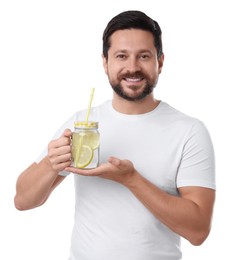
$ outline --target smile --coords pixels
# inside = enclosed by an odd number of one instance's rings
[[[142,78],[124,78],[124,80],[126,80],[128,82],[132,82],[132,83],[141,81],[142,80],[144,79]]]

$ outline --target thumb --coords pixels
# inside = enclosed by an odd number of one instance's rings
[[[65,129],[62,135],[62,137],[71,137],[72,133],[70,129]]]
[[[121,160],[115,157],[109,157],[108,160],[108,162],[115,166],[120,166],[121,162]]]

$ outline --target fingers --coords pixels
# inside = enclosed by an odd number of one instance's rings
[[[71,157],[71,150],[70,146],[65,146],[63,147],[56,148],[52,149],[49,149],[48,155],[52,162],[55,163],[59,163],[67,161],[70,161]]]
[[[70,147],[71,142],[70,138],[72,134],[71,130],[70,129],[66,129],[63,133],[61,137],[55,140],[53,140],[49,143],[48,148],[48,157],[53,169],[58,171],[62,171],[63,170],[67,167],[71,165],[71,145]]]
[[[53,170],[57,172],[58,173],[64,170],[71,165],[71,161],[70,160],[68,161],[58,163],[54,164],[56,163],[52,163],[52,166]]]
[[[68,154],[70,160],[71,154],[71,147],[69,142],[65,140],[61,140],[61,138],[55,141],[50,142],[48,148],[48,155],[51,157],[59,156]]]
[[[60,148],[54,149],[50,149],[48,155],[48,157],[53,169],[59,172],[60,171],[64,170],[66,167],[70,166],[72,162],[71,161],[71,152],[70,148],[66,149],[66,147],[62,147]]]

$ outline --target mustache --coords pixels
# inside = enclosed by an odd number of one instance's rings
[[[121,75],[120,74],[120,79],[125,78],[146,78],[146,75],[143,73],[138,71],[134,73],[130,73],[128,72]]]

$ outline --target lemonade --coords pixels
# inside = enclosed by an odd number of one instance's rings
[[[72,162],[74,167],[79,168],[83,168],[88,169],[95,168],[98,166],[99,162],[99,145],[100,147],[99,140],[98,123],[96,122],[75,122],[75,130],[72,135]]]

